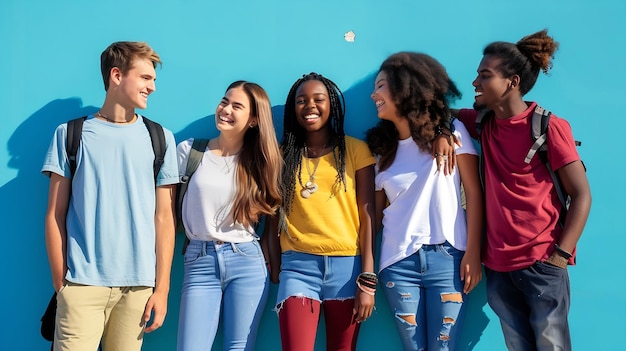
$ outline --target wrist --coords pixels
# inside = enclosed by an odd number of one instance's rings
[[[568,260],[572,257],[572,255],[571,253],[566,251],[559,246],[559,245],[555,243],[554,248],[556,253]]]
[[[568,259],[562,256],[558,253],[555,250],[548,258],[545,262],[551,265],[561,268],[566,268],[568,264]]]

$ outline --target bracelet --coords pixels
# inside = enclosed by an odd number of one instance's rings
[[[376,283],[368,282],[360,279],[356,281],[358,282],[357,283],[361,285],[370,289],[371,289],[375,290],[377,286]]]
[[[374,296],[375,296],[375,289],[370,289],[361,285],[357,280],[357,287],[363,292],[369,295]]]
[[[559,245],[555,243],[554,247],[556,252],[558,252],[560,255],[569,260],[572,256],[572,254],[562,249]]]

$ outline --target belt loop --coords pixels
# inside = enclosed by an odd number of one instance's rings
[[[201,241],[202,244],[201,253],[202,256],[206,256],[207,254],[207,241]]]

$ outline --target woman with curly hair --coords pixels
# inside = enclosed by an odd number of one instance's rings
[[[486,243],[483,255],[486,277],[488,302],[499,318],[507,346],[510,350],[572,350],[567,319],[570,302],[570,290],[567,266],[575,263],[575,249],[584,227],[591,207],[591,195],[584,167],[577,152],[571,128],[567,121],[551,114],[546,134],[547,160],[560,179],[564,189],[571,199],[567,216],[562,224],[559,223],[562,206],[549,171],[537,153],[526,162],[526,158],[535,140],[531,139],[532,118],[538,103],[523,101],[523,96],[533,88],[540,71],[547,73],[552,66],[552,59],[559,44],[543,30],[524,37],[516,43],[495,42],[486,46],[473,83],[475,90],[475,108],[492,110],[483,121],[480,137],[476,131],[477,110],[465,109],[460,111],[459,118],[467,127],[474,138],[479,138],[484,155],[484,176],[486,207]]]
[[[327,350],[355,350],[360,322],[366,320],[372,313],[376,283],[372,246],[374,207],[374,158],[364,142],[344,134],[344,106],[343,95],[335,83],[319,74],[311,73],[294,82],[286,100],[282,149],[285,166],[282,181],[283,200],[280,215],[267,226],[269,243],[272,281],[278,283],[277,306],[283,350],[310,351],[314,349],[317,328],[321,311],[325,314],[327,343]]]
[[[441,172],[432,156],[432,144],[442,124],[449,119],[451,100],[461,96],[442,65],[425,53],[401,52],[388,57],[381,65],[371,98],[375,102],[380,123],[367,132],[367,142],[373,153],[379,156],[376,171],[376,227],[384,226],[379,265],[379,279],[392,311],[405,350],[454,350],[458,348],[459,333],[463,326],[466,295],[478,284],[482,277],[480,257],[480,239],[483,215],[483,201],[478,172],[478,157],[465,128],[458,122],[454,122],[454,136],[464,145],[456,149],[457,165],[448,176]],[[462,207],[461,184],[466,195],[466,210]]]

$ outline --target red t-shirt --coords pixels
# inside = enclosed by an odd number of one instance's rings
[[[496,271],[504,272],[526,268],[538,260],[544,260],[551,254],[562,230],[558,222],[561,205],[553,186],[553,182],[547,168],[536,153],[528,165],[524,160],[533,143],[531,136],[531,118],[536,106],[534,102],[522,113],[506,119],[491,118],[483,125],[481,145],[484,154],[486,222],[487,243],[483,249],[483,262],[489,268]],[[552,114],[547,131],[547,140],[548,160],[555,171],[564,166],[579,159],[570,125],[567,121]],[[475,118],[478,113],[472,109],[464,109],[460,111],[459,118],[466,126],[472,137],[477,138]],[[569,263],[574,264],[574,256]]]

